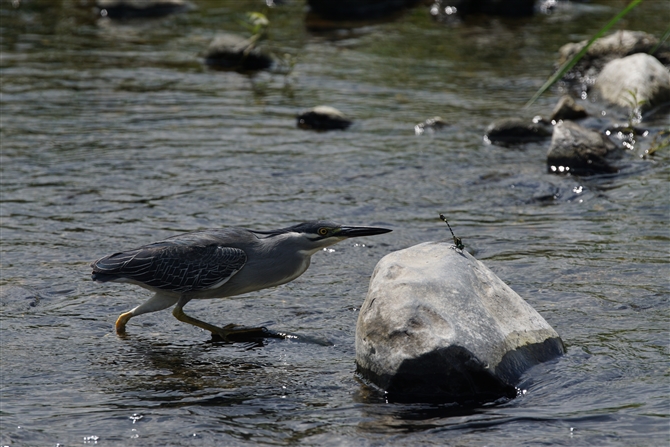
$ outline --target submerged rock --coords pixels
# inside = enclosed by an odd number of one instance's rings
[[[504,118],[495,121],[488,126],[486,130],[485,136],[488,141],[494,144],[507,145],[519,144],[534,141],[539,141],[547,138],[552,134],[542,123],[527,122],[519,118]]]
[[[313,12],[326,19],[333,20],[362,20],[379,18],[401,10],[418,2],[418,0],[339,0],[335,1],[331,0],[308,0],[308,4]]]
[[[356,360],[358,373],[385,391],[391,400],[444,402],[453,401],[488,401],[516,395],[515,385],[522,373],[532,366],[559,356],[564,352],[562,341],[554,330],[535,310],[484,265],[469,254],[443,242],[428,242],[389,254],[379,261],[373,274],[366,299],[361,308],[356,329]]]
[[[302,129],[323,130],[346,129],[353,123],[348,119],[338,110],[329,106],[318,106],[305,111],[298,115],[297,120],[297,126]]]
[[[611,160],[620,156],[620,151],[614,143],[600,133],[583,127],[571,121],[562,121],[555,125],[550,148],[547,155],[547,164],[549,173],[583,175],[618,172],[618,169],[610,164]]]
[[[415,125],[414,129],[416,135],[421,135],[425,133],[433,133],[442,129],[448,126],[447,122],[438,116],[430,118],[423,122]]]
[[[232,34],[221,34],[214,39],[210,44],[205,55],[205,63],[210,66],[216,68],[232,70],[249,70],[249,71],[266,69],[272,66],[273,61],[271,57],[263,53],[259,48],[255,47],[250,39],[246,39],[240,36]]]
[[[639,53],[627,57],[613,60],[604,66],[597,78],[595,88],[604,100],[622,107],[633,109],[638,108],[645,110],[662,103],[670,100],[670,71],[654,57],[643,53]]]
[[[100,16],[116,19],[146,18],[161,17],[176,13],[184,12],[191,8],[191,4],[183,0],[97,0],[96,5],[100,10]]]
[[[584,118],[588,116],[588,114],[582,106],[576,103],[572,97],[568,95],[563,95],[555,107],[551,114],[550,121],[557,122],[563,120],[574,120]]]
[[[462,17],[474,14],[482,14],[498,16],[515,17],[526,17],[534,15],[535,5],[535,0],[435,0],[430,10],[431,15],[438,20],[444,20],[455,13]]]

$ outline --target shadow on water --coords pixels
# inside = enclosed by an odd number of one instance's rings
[[[244,354],[263,347],[263,342],[228,343],[207,341],[199,343],[168,343],[149,339],[143,336],[126,335],[118,338],[123,349],[115,351],[112,358],[100,358],[100,366],[105,369],[100,386],[111,394],[130,397],[127,403],[125,398],[122,406],[136,407],[139,400],[151,406],[181,407],[185,406],[217,403],[230,405],[244,400],[248,396],[235,394],[223,396],[217,395],[224,390],[233,390],[253,383],[257,374],[272,367],[271,363],[250,354],[248,360]],[[230,349],[230,356],[224,355]]]
[[[300,345],[305,344],[316,348],[334,346],[323,338],[294,334],[283,333],[279,336],[242,341],[222,341],[214,337],[203,342],[154,340],[147,334],[140,335],[126,334],[120,336],[110,334],[107,340],[117,339],[118,348],[111,353],[96,359],[102,371],[99,386],[111,395],[125,395],[123,402],[116,402],[123,408],[144,405],[172,408],[207,406],[230,406],[263,395],[277,394],[277,384],[286,382],[286,368],[269,355],[268,351],[286,350],[293,351]]]
[[[566,375],[567,370],[575,363],[586,361],[590,358],[578,352],[571,360],[559,359],[545,363],[531,369],[528,375],[521,383],[524,389],[518,389],[518,398],[503,398],[493,402],[476,404],[438,403],[388,403],[384,393],[364,383],[359,379],[360,388],[354,396],[354,401],[366,404],[361,408],[362,420],[359,424],[359,429],[364,432],[383,434],[457,432],[454,436],[481,431],[485,432],[503,427],[508,430],[515,426],[537,425],[565,431],[572,437],[573,427],[591,424],[616,423],[617,417],[588,409],[577,409],[574,402],[581,400],[581,396],[575,395],[573,375]],[[559,397],[565,400],[558,415],[555,408],[547,408],[541,405],[532,408],[532,401],[547,400],[546,392],[551,392],[558,386],[564,390]],[[639,404],[630,406],[637,409]],[[643,418],[640,423],[647,423]],[[533,378],[539,379],[535,384]]]
[[[473,402],[463,403],[455,402],[433,403],[420,403],[394,402],[389,399],[389,394],[372,385],[357,374],[357,378],[360,388],[354,395],[354,401],[366,404],[362,409],[364,421],[358,425],[362,430],[379,433],[394,432],[408,433],[447,427],[454,429],[464,428],[474,420],[479,421],[475,424],[480,428],[505,423],[500,416],[494,416],[495,410],[511,404],[516,399],[510,398],[501,398],[492,402]]]

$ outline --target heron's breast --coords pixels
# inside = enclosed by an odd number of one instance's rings
[[[310,257],[302,258],[295,259],[281,259],[265,258],[257,261],[252,259],[248,260],[244,267],[227,282],[218,288],[200,292],[193,297],[195,298],[217,298],[233,296],[260,290],[281,285],[294,280],[305,272],[310,264]]]

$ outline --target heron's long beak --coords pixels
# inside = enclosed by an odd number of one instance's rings
[[[371,227],[342,226],[337,234],[337,237],[345,237],[349,238],[354,237],[369,236],[387,233],[393,230],[383,228]]]

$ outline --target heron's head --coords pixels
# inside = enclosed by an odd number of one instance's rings
[[[360,226],[348,226],[326,221],[317,221],[313,222],[306,222],[278,230],[257,233],[272,235],[286,235],[291,242],[295,244],[297,249],[311,255],[324,248],[346,239],[356,237],[369,236],[387,233],[393,230],[383,228]]]

